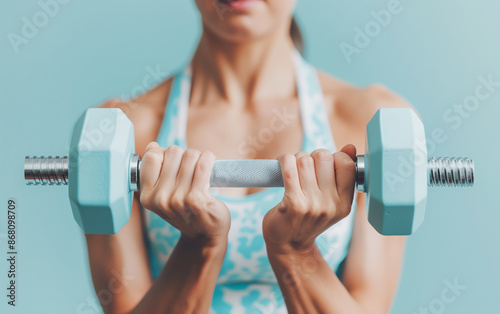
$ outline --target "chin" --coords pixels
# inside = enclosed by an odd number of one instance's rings
[[[204,26],[211,33],[225,40],[242,42],[241,41],[251,40],[262,37],[272,32],[275,28],[277,23],[276,18],[268,5],[268,1],[260,0],[197,0],[196,2],[201,14]]]
[[[225,22],[217,25],[207,25],[212,32],[223,39],[236,42],[248,41],[264,37],[273,31],[273,24],[260,19],[256,19],[250,16],[239,16],[237,17],[233,17]]]

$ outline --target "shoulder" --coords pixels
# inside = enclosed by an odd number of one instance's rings
[[[163,116],[172,82],[172,78],[170,78],[148,91],[133,99],[126,100],[118,99],[109,99],[99,106],[99,108],[117,108],[122,110],[132,122],[134,126],[134,131],[136,146],[136,152],[142,156],[146,147],[150,142],[155,141],[163,120]]]
[[[363,152],[365,145],[366,126],[378,110],[382,108],[413,108],[408,101],[396,93],[390,90],[382,84],[375,84],[364,87],[358,87],[330,76],[322,72],[318,71],[318,75],[323,92],[331,126],[333,132],[348,133],[340,137],[338,133],[333,135],[344,140],[340,143],[349,143],[353,144],[357,147],[359,152]]]
[[[318,71],[318,75],[322,89],[325,95],[327,106],[331,106],[332,114],[336,114],[345,119],[352,120],[363,121],[367,123],[380,108],[413,108],[409,102],[399,95],[381,84],[374,84],[364,87],[358,87],[333,77],[323,72]]]

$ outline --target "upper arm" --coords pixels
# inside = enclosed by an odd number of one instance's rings
[[[354,298],[367,310],[378,313],[387,313],[390,309],[398,284],[403,262],[405,242],[405,237],[389,236],[382,236],[370,225],[367,219],[365,197],[365,193],[357,193],[357,209],[355,215],[353,232],[348,255],[346,259],[343,277],[344,284]],[[406,108],[411,107],[405,100],[380,85],[376,85],[360,91],[360,101],[357,105],[357,114],[361,119],[355,139],[359,154],[364,154],[366,125],[379,108]]]

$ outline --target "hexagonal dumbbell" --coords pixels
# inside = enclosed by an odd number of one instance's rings
[[[380,109],[367,125],[366,156],[358,158],[358,172],[357,190],[367,193],[368,220],[377,231],[384,235],[408,235],[414,232],[423,222],[427,198],[427,186],[467,186],[473,184],[473,165],[470,160],[453,158],[428,159],[424,127],[420,119],[412,109]],[[365,168],[362,173],[359,168]]]
[[[424,128],[420,120],[412,110],[402,109],[378,111],[367,126],[367,132],[366,151],[370,153],[365,158],[365,171],[366,177],[363,185],[358,185],[357,189],[367,193],[368,220],[379,233],[387,235],[409,234],[416,230],[423,221],[427,197],[427,149],[425,143],[425,133]],[[407,162],[411,165],[408,171],[403,172],[402,166]],[[423,147],[419,143],[424,143]]]
[[[69,196],[74,217],[82,229],[89,233],[116,233],[124,226],[129,219],[131,211],[133,192],[130,183],[130,175],[129,166],[135,150],[134,131],[133,124],[121,110],[102,110],[97,109],[88,111],[76,122],[70,147],[69,164],[69,177],[71,181],[69,188]]]
[[[93,108],[87,110],[75,124],[70,147],[69,162],[68,157],[26,158],[25,167],[25,176],[29,184],[56,185],[69,184],[69,198],[74,218],[80,227],[88,234],[112,234],[118,232],[130,218],[133,193],[135,186],[131,185],[130,169],[134,159],[134,128],[131,122],[120,109],[103,109]]]
[[[474,182],[474,163],[468,158],[427,158],[424,126],[412,109],[380,109],[367,126],[367,154],[356,159],[356,186],[359,191],[367,193],[367,208],[369,221],[378,232],[385,235],[408,235],[413,233],[423,221],[427,197],[427,186],[442,186],[453,187],[472,186]],[[69,162],[67,157],[25,157],[25,177],[27,184],[40,185],[69,185],[69,195],[74,218],[86,234],[109,234],[118,232],[129,219],[133,194],[139,187],[140,160],[138,155],[134,154],[134,140],[133,125],[120,109],[91,108],[75,124],[71,147]],[[277,160],[217,160],[214,165],[210,180],[211,187],[283,187],[280,165]]]

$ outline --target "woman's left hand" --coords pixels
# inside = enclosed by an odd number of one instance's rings
[[[263,221],[263,233],[268,251],[287,254],[288,252],[307,251],[315,246],[314,242],[317,236],[334,224],[347,216],[350,212],[354,195],[356,147],[349,145],[344,147],[341,151],[334,154],[323,149],[317,150],[310,154],[303,152],[283,155],[278,158],[281,166],[285,191],[283,200],[266,214]]]

